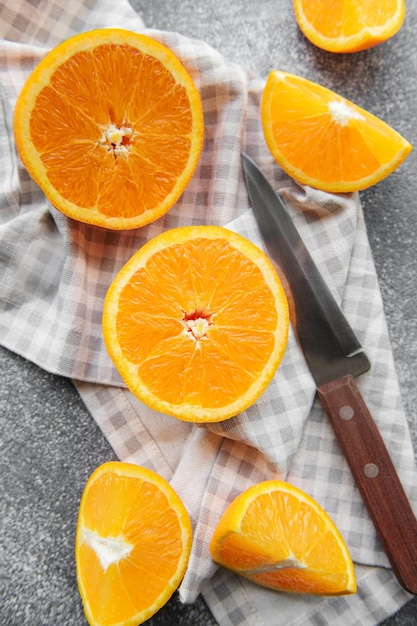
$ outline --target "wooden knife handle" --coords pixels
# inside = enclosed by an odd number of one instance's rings
[[[351,375],[349,375],[318,387],[318,394],[332,423],[335,432],[391,564],[393,570],[401,585],[411,593],[417,594],[417,521],[400,481],[382,437]]]

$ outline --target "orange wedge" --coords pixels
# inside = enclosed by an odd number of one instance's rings
[[[89,626],[136,626],[149,618],[167,602],[178,586],[185,572],[191,547],[192,533],[190,520],[182,502],[170,485],[160,476],[151,470],[128,463],[118,462],[109,462],[98,467],[89,478],[81,498],[75,544],[76,571],[79,589]]]
[[[168,211],[184,191],[194,173],[203,145],[203,115],[199,93],[190,75],[171,50],[147,36],[120,29],[100,29],[78,35],[63,42],[46,55],[29,77],[18,98],[14,113],[14,132],[17,147],[24,165],[55,207],[73,219],[112,229],[126,229],[137,228],[155,220]]]
[[[105,298],[103,316],[103,336],[110,356],[131,392],[152,408],[186,421],[209,422],[224,420],[244,410],[258,398],[272,379],[285,351],[288,336],[289,318],[286,296],[276,271],[267,257],[260,249],[243,237],[227,229],[215,226],[185,226],[164,232],[148,242],[133,256],[114,279]]]
[[[382,120],[332,91],[302,77],[275,70],[269,74],[262,97],[261,116],[265,139],[270,151],[283,170],[300,183],[329,192],[353,192],[372,186],[392,173],[405,159],[413,148],[409,142]]]
[[[405,0],[293,0],[294,9],[297,22],[304,35],[315,45],[328,51],[338,53],[347,53],[354,52],[369,48],[386,41],[399,31],[403,23],[406,11]]]
[[[328,515],[317,502],[296,487],[278,480],[269,480],[255,485],[238,496],[228,507],[221,518],[211,540],[210,549],[214,561],[256,584],[279,591],[304,594],[333,595],[351,594],[356,592],[356,579],[353,564],[346,544],[340,533]]]

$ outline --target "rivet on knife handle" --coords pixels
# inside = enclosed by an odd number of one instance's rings
[[[348,375],[337,380],[325,384],[318,388],[318,394],[329,417],[345,456],[391,564],[393,570],[403,587],[412,593],[417,594],[417,522],[381,435],[352,377]]]

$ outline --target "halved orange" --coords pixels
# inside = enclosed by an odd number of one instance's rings
[[[300,183],[329,192],[351,192],[364,189],[382,180],[395,170],[405,159],[412,149],[410,143],[383,121],[355,104],[323,86],[299,76],[275,70],[269,74],[262,97],[261,116],[265,139],[270,151],[283,170]]]
[[[78,584],[86,616],[90,626],[136,626],[149,618],[165,604],[177,588],[186,570],[191,549],[192,531],[189,516],[180,498],[165,479],[149,469],[124,462],[109,462],[101,465],[92,473],[84,489],[80,504],[75,544],[76,571]]]
[[[351,594],[356,592],[356,580],[354,568],[346,543],[330,517],[316,501],[304,492],[290,484],[279,480],[270,480],[256,484],[236,497],[223,514],[215,530],[210,545],[211,554],[214,561],[257,584],[274,590],[295,593],[325,595]]]
[[[99,29],[77,35],[60,44],[45,56],[27,80],[17,100],[14,113],[14,131],[17,148],[26,168],[54,206],[67,215],[77,220],[113,229],[128,229],[140,227],[158,218],[168,211],[184,191],[194,172],[202,150],[204,129],[200,95],[190,75],[171,50],[150,37],[121,29]]]
[[[154,409],[186,421],[209,422],[224,420],[244,410],[258,398],[272,379],[284,353],[287,343],[289,320],[287,300],[278,275],[264,252],[240,235],[219,226],[185,226],[166,231],[149,241],[131,258],[114,279],[105,298],[103,316],[103,335],[109,353],[126,384],[133,394]]]
[[[294,9],[297,22],[304,35],[315,45],[328,51],[338,53],[346,53],[355,52],[375,46],[387,40],[397,33],[404,21],[406,9],[404,0],[293,0]]]

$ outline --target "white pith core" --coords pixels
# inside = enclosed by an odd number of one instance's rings
[[[365,119],[362,115],[356,111],[345,102],[343,101],[333,101],[328,104],[329,110],[334,121],[338,124],[342,126],[346,126],[351,119]]]
[[[102,135],[100,139],[100,144],[105,146],[108,152],[113,152],[115,156],[127,156],[130,150],[130,147],[133,136],[133,129],[128,126],[123,125],[119,127],[112,123],[104,127],[103,128]]]
[[[205,336],[206,336],[208,327],[209,327],[209,322],[204,318],[198,318],[198,319],[186,321],[187,331],[188,329],[197,340]]]
[[[252,570],[245,570],[245,574],[253,574],[268,573],[288,568],[299,569],[306,569],[305,565],[296,559],[289,557],[290,558],[275,563],[257,567]]]
[[[83,527],[82,530],[82,537],[81,541],[94,550],[99,560],[104,572],[106,572],[107,568],[113,563],[117,563],[128,556],[133,549],[133,545],[126,542],[122,534],[116,537],[112,536],[104,537],[100,536],[97,532]]]
[[[197,308],[193,313],[183,313],[183,320],[182,320],[186,330],[191,338],[196,341],[207,337],[208,328],[213,325],[213,317],[211,313],[201,308]]]

